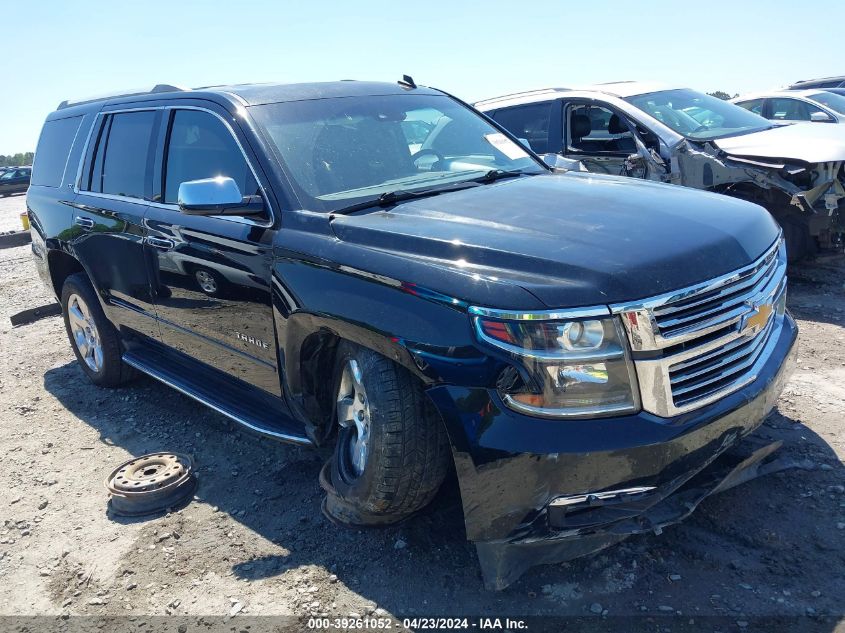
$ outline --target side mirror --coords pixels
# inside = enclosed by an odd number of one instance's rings
[[[527,138],[518,137],[518,139],[517,140],[527,148],[532,150],[531,145]]]
[[[831,122],[834,120],[824,112],[812,112],[810,116],[810,122]]]
[[[179,186],[177,200],[181,211],[186,214],[193,215],[255,215],[264,211],[264,203],[260,195],[243,196],[234,180],[229,177],[219,177],[182,182]]]

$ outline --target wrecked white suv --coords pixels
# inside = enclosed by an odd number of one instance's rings
[[[638,82],[617,82],[580,89],[555,88],[515,94],[478,102],[474,106],[527,143],[540,154],[575,160],[587,171],[635,177],[678,184],[723,193],[763,205],[783,226],[791,259],[803,258],[821,248],[840,246],[845,219],[845,127],[802,124],[779,126],[736,105],[690,89]]]

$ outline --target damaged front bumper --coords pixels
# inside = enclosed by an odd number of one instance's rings
[[[778,445],[767,446],[740,457],[735,452],[743,437],[755,430],[774,406],[794,364],[797,329],[788,315],[772,354],[754,383],[706,407],[667,420],[644,412],[626,417],[585,420],[542,420],[517,414],[500,404],[494,391],[441,386],[429,392],[445,421],[451,437],[468,538],[475,542],[486,587],[503,590],[533,565],[565,561],[605,548],[633,534],[658,530],[686,518],[704,498],[767,471],[761,466]]]

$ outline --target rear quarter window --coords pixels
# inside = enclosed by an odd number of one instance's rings
[[[57,187],[61,186],[68,159],[69,154],[83,118],[82,116],[47,121],[42,130],[36,150],[31,179],[31,185],[38,186]]]

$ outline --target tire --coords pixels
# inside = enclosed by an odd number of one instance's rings
[[[61,299],[62,312],[66,331],[75,355],[84,373],[95,385],[103,387],[115,387],[123,384],[135,376],[135,371],[122,361],[122,349],[117,330],[104,314],[98,298],[87,276],[83,273],[75,273],[66,279],[62,288]]]
[[[383,525],[399,522],[426,506],[435,496],[448,471],[450,451],[445,429],[435,409],[425,395],[419,381],[406,369],[371,350],[345,343],[339,347],[335,367],[336,416],[338,431],[334,454],[325,469],[324,479],[330,479],[327,498],[324,509],[331,519],[347,525]],[[342,418],[358,417],[362,426],[366,421],[366,456],[353,458],[362,427]],[[357,371],[358,383],[351,386],[352,398],[347,397],[350,390],[350,376]],[[348,413],[350,402],[354,402],[351,417]],[[362,411],[363,422],[357,414]]]
[[[202,292],[208,296],[215,297],[219,296],[224,287],[224,279],[216,272],[207,268],[201,267],[196,267],[193,271],[194,281]]]
[[[811,235],[807,221],[802,218],[788,216],[782,219],[780,223],[782,227],[787,248],[787,256],[790,263],[797,262],[812,256],[816,254],[818,250],[818,243],[815,237]]]

